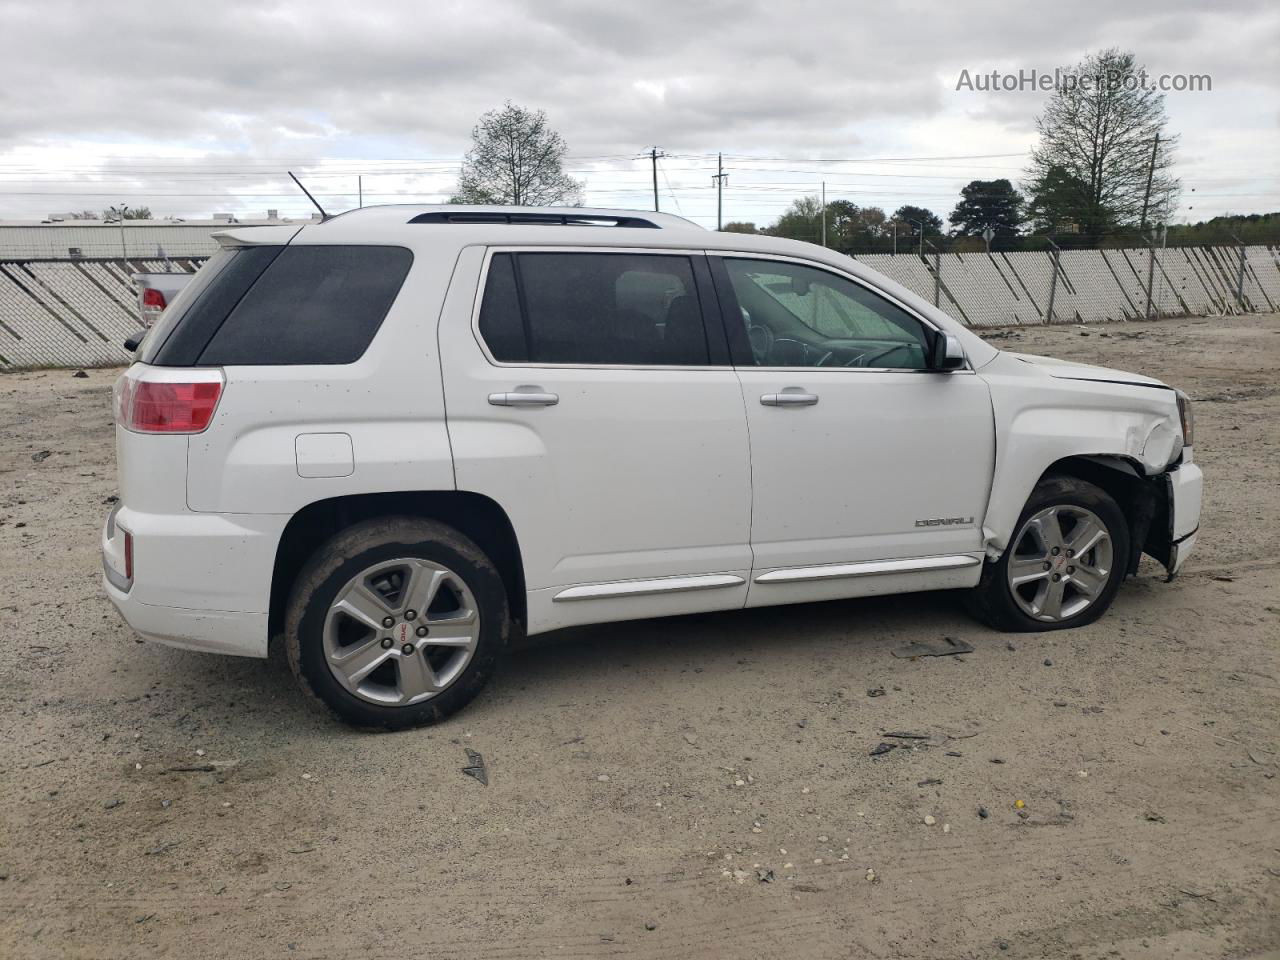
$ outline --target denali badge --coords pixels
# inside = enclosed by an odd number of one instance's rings
[[[960,525],[971,525],[974,521],[973,516],[966,518],[962,517],[944,518],[921,519],[915,520],[914,525],[917,527],[922,527]]]

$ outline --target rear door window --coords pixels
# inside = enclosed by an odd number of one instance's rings
[[[354,362],[365,352],[395,299],[412,262],[412,252],[397,246],[288,246],[274,259],[230,312],[199,357],[202,365],[249,365],[344,364]]]
[[[698,289],[689,256],[660,254],[532,252],[495,254],[490,265],[479,321],[480,334],[496,360],[509,363],[527,362],[554,365],[709,365],[709,350]]]
[[[195,364],[204,348],[231,311],[284,247],[277,245],[221,249],[203,265],[172,305],[165,310],[159,322],[144,338],[139,359],[145,363],[169,366],[190,366]]]

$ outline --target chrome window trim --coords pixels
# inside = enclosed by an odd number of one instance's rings
[[[583,584],[560,590],[553,597],[553,602],[559,602],[601,599],[618,599],[636,596],[644,596],[723,588],[743,585],[747,582],[743,577],[732,574],[709,574],[701,575],[680,576]]]
[[[827,374],[853,373],[862,374],[896,373],[914,375],[926,374],[971,375],[975,373],[967,354],[965,367],[947,371],[911,368],[883,367],[746,366],[730,363],[717,365],[601,364],[526,362],[502,362],[493,356],[479,329],[479,319],[492,260],[495,254],[537,252],[564,253],[599,253],[712,257],[790,262],[842,277],[887,300],[933,331],[946,336],[946,331],[888,293],[862,279],[821,263],[787,255],[717,249],[699,249],[687,247],[616,246],[608,245],[523,244],[519,245],[486,245],[472,310],[471,327],[474,339],[486,361],[495,368],[542,370],[605,370],[676,371],[705,372],[709,371],[820,372]]]
[[[803,266],[846,279],[897,307],[930,330],[940,335],[949,335],[946,330],[888,292],[859,277],[827,264],[789,255],[719,250],[707,250],[707,255],[724,259],[749,259],[790,263]],[[947,371],[932,370],[925,368],[860,368],[801,366],[735,366],[739,370],[776,371],[797,371],[866,372],[873,373],[892,372],[918,374],[943,374],[975,373],[971,362],[966,352],[965,367]]]
[[[687,247],[636,247],[564,245],[527,245],[493,245],[486,248],[472,313],[471,325],[474,338],[482,353],[490,365],[498,368],[558,370],[629,370],[658,371],[734,371],[735,367],[730,363],[719,365],[611,364],[556,363],[538,362],[505,362],[496,360],[480,332],[479,321],[491,263],[495,255],[505,253],[595,253],[674,256],[689,258],[706,255],[706,251]],[[704,326],[706,321],[704,309]]]

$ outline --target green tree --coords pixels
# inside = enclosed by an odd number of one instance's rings
[[[1157,91],[1133,53],[1111,48],[1086,57],[1063,73],[1074,81],[1060,84],[1036,122],[1040,140],[1032,154],[1027,186],[1033,195],[1058,194],[1067,182],[1085,184],[1086,192],[1074,213],[1080,234],[1096,239],[1116,225],[1134,227],[1141,222],[1155,137],[1160,138],[1155,158],[1147,223],[1167,222],[1177,204],[1180,183],[1170,174],[1177,138],[1168,134],[1163,94]]]
[[[847,200],[835,200],[827,204],[827,234],[829,246],[846,253],[873,251],[879,240],[886,235],[888,218],[882,208],[872,206],[861,207]]]
[[[805,196],[794,200],[790,206],[775,223],[765,228],[761,232],[768,235],[816,243],[820,241],[822,208],[820,201],[816,196]]]
[[[895,211],[893,218],[910,229],[910,237],[916,241],[920,240],[921,224],[926,239],[932,236],[937,237],[941,235],[943,225],[942,221],[938,216],[928,209],[913,205],[903,205]]]
[[[949,217],[954,236],[980,236],[988,225],[993,229],[997,240],[1008,240],[1016,236],[1022,227],[1023,219],[1022,209],[1024,201],[1021,195],[1006,178],[989,181],[973,180],[961,190],[961,199]]]
[[[723,225],[722,232],[726,232],[746,234],[755,234],[759,232],[755,223],[751,222],[731,221]]]
[[[565,173],[562,166],[567,147],[561,135],[549,126],[545,112],[529,110],[507,101],[502,109],[486,112],[472,130],[473,145],[464,160],[457,190],[450,202],[474,204],[543,206],[581,204],[582,184]]]
[[[1062,167],[1052,167],[1031,184],[1031,195],[1025,211],[1034,231],[1040,234],[1079,234],[1081,244],[1094,245],[1098,237],[1110,232],[1115,226],[1114,216],[1107,208],[1095,202],[1089,184]]]

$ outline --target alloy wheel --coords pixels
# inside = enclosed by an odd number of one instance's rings
[[[1007,569],[1008,583],[1015,601],[1024,613],[1042,622],[1061,622],[1077,616],[1094,604],[1105,590],[1113,570],[1113,542],[1106,525],[1090,510],[1074,505],[1055,505],[1040,510],[1025,522],[1015,538]]]
[[[442,564],[419,558],[401,558],[378,563],[361,572],[339,590],[325,618],[323,641],[325,659],[332,674],[347,691],[365,701],[382,706],[405,706],[427,700],[444,691],[461,675],[474,654],[480,635],[480,616],[474,596],[461,576]]]

